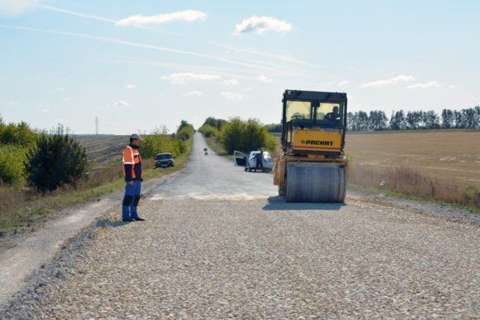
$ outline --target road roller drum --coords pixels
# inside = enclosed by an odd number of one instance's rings
[[[346,183],[345,166],[340,164],[334,163],[300,162],[287,163],[287,169],[286,190],[285,197],[288,202],[334,202],[343,203],[345,199],[346,187]]]

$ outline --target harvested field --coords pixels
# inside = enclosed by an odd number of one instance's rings
[[[429,199],[434,199],[473,207],[480,208],[480,145],[477,141],[480,137],[480,131],[448,130],[431,130],[425,131],[380,132],[370,133],[350,133],[347,137],[347,154],[351,160],[348,167],[349,183],[355,185],[378,188]]]
[[[98,164],[102,164],[110,162],[114,159],[120,159],[122,150],[128,142],[128,136],[118,135],[76,135],[75,138],[86,148],[88,159],[94,161]]]
[[[376,133],[351,133],[347,135],[347,153],[355,165],[366,167],[381,168],[404,167],[414,169],[427,176],[434,178],[442,179],[464,185],[471,185],[480,187],[480,142],[480,131],[441,130],[425,131],[386,132]]]

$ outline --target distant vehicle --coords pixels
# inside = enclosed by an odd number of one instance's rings
[[[202,150],[204,151],[204,155],[208,155],[208,150],[209,149],[205,148]]]
[[[260,151],[251,151],[246,162],[245,171],[251,172],[252,171],[256,171],[257,165],[257,156],[262,152]],[[273,161],[271,156],[269,152],[265,151],[263,153],[262,165],[263,163],[263,170],[264,172],[268,172],[272,171],[273,167]]]
[[[175,162],[171,153],[160,153],[155,156],[155,168],[159,168],[158,167],[162,168],[173,167],[175,166]]]

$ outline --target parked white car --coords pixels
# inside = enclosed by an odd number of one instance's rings
[[[256,171],[257,165],[257,161],[258,155],[262,152],[260,151],[251,151],[248,157],[248,161],[246,162],[245,171],[251,172],[252,171]],[[263,171],[269,172],[272,171],[273,167],[273,160],[269,152],[265,151],[263,153],[262,165],[263,163]]]

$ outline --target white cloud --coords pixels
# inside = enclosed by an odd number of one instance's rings
[[[268,31],[279,32],[288,32],[292,30],[292,25],[287,22],[273,17],[263,16],[252,16],[243,20],[235,26],[234,34],[237,35],[244,33],[254,32],[259,33],[263,33]]]
[[[270,83],[274,80],[264,75],[259,75],[257,78],[258,81],[265,83]]]
[[[239,93],[233,92],[224,91],[220,93],[225,99],[232,101],[239,101],[243,100],[244,96],[244,95]]]
[[[128,27],[134,26],[136,27],[150,25],[157,25],[171,22],[182,21],[186,22],[203,21],[207,19],[207,14],[203,12],[194,10],[186,10],[184,11],[180,11],[169,13],[150,16],[134,15],[118,21],[116,23],[117,26]]]
[[[407,86],[407,88],[412,89],[422,89],[433,88],[437,88],[441,86],[437,81],[428,81],[430,82],[417,83]]]
[[[118,100],[114,102],[113,105],[115,107],[128,107],[129,105],[129,103],[123,100]]]
[[[0,14],[9,15],[17,15],[22,13],[35,6],[39,1],[37,0],[0,0]]]
[[[218,75],[210,74],[201,74],[186,72],[188,73],[173,73],[169,75],[165,76],[162,77],[162,79],[170,81],[173,84],[184,84],[189,81],[195,80],[200,81],[207,81],[218,80],[222,78]]]
[[[227,79],[223,81],[224,84],[230,86],[235,86],[239,85],[239,81],[237,79],[231,78],[233,79]]]
[[[401,74],[401,75],[396,76],[391,78],[380,80],[368,82],[362,85],[361,87],[364,88],[371,88],[384,87],[398,84],[404,82],[410,82],[415,80],[414,76]]]
[[[41,111],[43,113],[48,113],[49,111],[49,109],[47,108],[42,108]]]
[[[197,90],[192,90],[194,91],[190,91],[186,93],[185,92],[185,96],[192,96],[197,97],[202,96],[205,94],[201,91]]]
[[[337,87],[343,88],[349,85],[350,83],[350,81],[346,80],[341,80],[343,81],[339,81],[337,84]]]
[[[125,84],[125,89],[135,89],[137,86],[134,84],[127,84],[126,86]]]
[[[449,85],[448,88],[451,89],[455,89],[456,87],[456,85]]]

